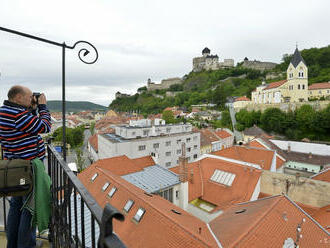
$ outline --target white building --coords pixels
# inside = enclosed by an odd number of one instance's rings
[[[115,134],[103,134],[98,136],[98,158],[101,159],[124,155],[132,159],[141,157],[151,155],[157,164],[167,168],[175,166],[179,164],[179,158],[182,154],[182,143],[186,143],[186,156],[189,162],[197,159],[200,155],[200,134],[192,131],[192,124],[176,124],[166,125],[163,120],[157,119],[154,121],[154,125],[151,125],[151,120],[144,119],[146,120],[131,121],[129,125],[115,126]]]

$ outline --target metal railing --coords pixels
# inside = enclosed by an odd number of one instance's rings
[[[101,208],[91,194],[87,190],[77,177],[71,170],[58,152],[49,144],[47,145],[48,161],[48,172],[51,178],[52,184],[51,188],[52,206],[48,238],[51,247],[62,248],[80,247],[85,248],[89,247],[108,248],[122,248],[126,247],[123,243],[113,231],[113,227],[112,222],[113,218],[123,221],[124,217],[119,211],[109,204],[106,205],[104,209]],[[4,227],[6,230],[6,219],[7,211],[5,201],[3,197],[3,210],[1,211],[4,217]]]

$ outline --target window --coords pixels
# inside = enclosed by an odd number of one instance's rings
[[[139,151],[145,150],[146,149],[146,145],[140,145],[138,148]]]
[[[198,145],[194,145],[194,149],[197,149],[198,147]]]
[[[192,159],[189,157],[187,157],[187,161],[190,161]]]
[[[151,152],[151,156],[154,157],[157,155],[153,152]]]
[[[173,189],[171,188],[167,190],[164,190],[160,192],[159,193],[160,196],[171,202],[173,202]]]
[[[113,187],[108,194],[109,197],[111,198],[117,190],[117,188],[115,187]]]
[[[193,158],[196,159],[197,159],[198,155],[196,154],[194,154]]]
[[[191,151],[191,147],[188,147],[187,150],[189,153]]]
[[[319,92],[320,95],[322,93],[320,89]]]
[[[166,152],[165,155],[167,156],[171,156],[171,152],[169,151],[170,152]]]
[[[191,138],[187,138],[186,141],[187,143],[191,141]]]
[[[300,84],[298,84],[298,90],[300,90]]]
[[[176,191],[176,197],[178,200],[179,196],[179,191]]]
[[[132,132],[133,137],[136,133],[137,132]]]
[[[102,188],[103,193],[106,189],[107,189],[110,184],[109,182],[106,182]]]
[[[171,166],[171,162],[166,162],[165,166],[166,164],[166,168],[167,167]]]
[[[141,208],[139,208],[134,217],[134,220],[138,222],[140,222],[141,219],[145,213],[145,209]]]
[[[165,145],[168,146],[172,145],[171,144],[171,141],[166,141]]]
[[[149,134],[149,130],[144,130],[143,133],[143,135],[148,135]]]
[[[182,141],[181,140],[182,139],[177,140],[177,144],[178,144]]]
[[[177,154],[181,154],[181,149],[178,149],[177,152]]]
[[[124,207],[124,211],[129,212],[129,211],[133,205],[134,203],[134,201],[132,200],[128,200],[125,205]]]
[[[91,179],[92,183],[96,178],[98,175],[96,172],[92,177]]]
[[[231,186],[234,180],[236,175],[231,173],[216,169],[210,179],[212,181],[229,186]]]
[[[170,133],[171,129],[172,128],[166,128],[166,132],[169,133]]]
[[[154,143],[153,146],[153,148],[159,148],[159,143]]]
[[[302,87],[303,91],[305,89],[305,85],[303,83]]]
[[[327,93],[330,93],[330,90],[327,90]]]

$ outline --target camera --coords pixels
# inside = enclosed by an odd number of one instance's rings
[[[37,104],[38,106],[38,100],[41,94],[42,93],[37,92],[33,92],[33,98],[32,102],[33,104]]]

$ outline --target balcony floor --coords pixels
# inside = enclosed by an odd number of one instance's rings
[[[6,233],[4,232],[4,228],[2,227],[0,227],[0,247],[3,248],[1,247],[6,247],[7,242],[6,237]],[[44,248],[49,248],[51,247],[49,242],[47,241],[49,240],[42,239],[38,239],[37,237],[37,246],[35,247]]]

